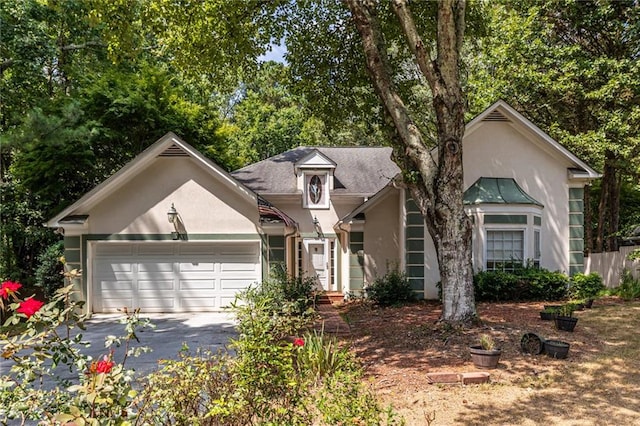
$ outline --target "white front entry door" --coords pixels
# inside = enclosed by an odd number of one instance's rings
[[[304,243],[306,259],[305,266],[307,276],[316,277],[318,290],[330,291],[329,278],[329,256],[328,249],[329,245],[326,240],[305,240]]]

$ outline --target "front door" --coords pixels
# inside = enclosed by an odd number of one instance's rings
[[[306,259],[305,260],[305,271],[307,276],[314,277],[316,278],[317,288],[321,290],[329,291],[329,266],[328,245],[327,240],[305,240],[304,243]]]

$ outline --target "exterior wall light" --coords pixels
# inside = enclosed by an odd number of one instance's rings
[[[178,213],[174,206],[173,202],[170,208],[167,213],[167,217],[170,224],[171,222],[174,226],[175,231],[171,231],[172,239],[177,240],[181,239],[180,238],[180,233],[178,229],[178,221],[179,223]]]

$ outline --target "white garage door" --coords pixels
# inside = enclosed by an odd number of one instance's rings
[[[94,245],[92,271],[92,306],[94,312],[114,312],[125,307],[131,309],[140,308],[142,312],[175,312],[214,311],[230,304],[237,292],[260,280],[259,243],[194,243],[156,242],[152,243],[98,243]]]

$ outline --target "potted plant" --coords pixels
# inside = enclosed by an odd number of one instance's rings
[[[570,344],[566,342],[557,340],[546,340],[544,343],[544,349],[547,355],[553,358],[562,359],[566,359],[569,351]]]
[[[545,306],[544,310],[540,312],[540,316],[541,320],[547,320],[549,321],[554,320],[558,313],[561,307]]]
[[[591,308],[594,300],[605,288],[601,276],[597,273],[594,272],[589,274],[577,273],[571,279],[569,290],[571,296],[577,299],[581,299],[585,301],[585,307]]]
[[[556,328],[559,330],[573,332],[574,329],[579,319],[572,316],[574,308],[572,305],[564,305],[558,312],[554,319]]]
[[[485,334],[481,336],[479,345],[470,346],[470,351],[473,363],[477,368],[490,369],[496,368],[501,354],[501,349],[497,348],[495,343],[491,336]]]

